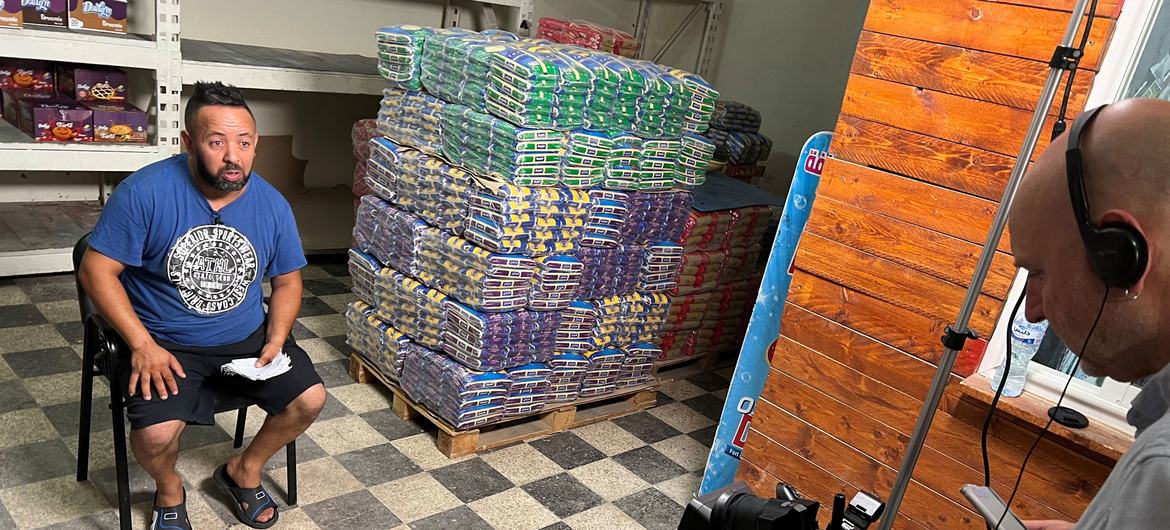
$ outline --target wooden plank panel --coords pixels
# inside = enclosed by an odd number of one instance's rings
[[[932,318],[945,321],[953,320],[958,314],[965,292],[963,287],[913,270],[906,267],[810,233],[804,235],[797,251],[796,266],[837,283]],[[990,335],[1002,306],[1002,301],[980,294],[969,327],[982,335]]]
[[[998,203],[900,176],[836,159],[828,158],[818,190],[818,197],[826,197],[870,211],[875,212],[982,246],[985,242],[998,207]],[[997,249],[1010,253],[1010,240],[1005,231]],[[813,217],[809,221],[816,224],[820,219]]]
[[[1031,112],[1040,100],[1042,89],[1049,71],[1048,63],[981,51],[865,31],[861,33],[851,69],[852,73],[979,100],[1010,106]],[[1095,73],[1085,69],[1076,76],[1069,103],[1068,115],[1074,116],[1082,111]],[[1059,112],[1060,98],[1055,98],[1048,112],[1054,116]],[[1062,83],[1058,94],[1064,92]]]
[[[835,157],[858,164],[871,166],[998,202],[1008,182],[1015,157],[992,152],[849,116],[840,115],[830,149]]]
[[[781,445],[795,450],[810,460],[820,463],[833,473],[870,491],[889,493],[896,478],[900,462],[878,455],[867,454],[871,447],[851,445],[840,438],[848,435],[839,431],[827,432],[769,401],[758,402],[751,427]],[[918,463],[925,472],[916,474],[915,481],[922,486],[924,498],[937,507],[936,512],[964,520],[974,515],[958,492],[965,483],[982,483],[982,472],[965,466],[933,450],[925,450]],[[1026,495],[1018,495],[1013,502],[1013,511],[1024,519],[1053,519],[1067,516]],[[997,482],[997,488],[1010,491],[1014,482]]]
[[[818,391],[850,406],[854,410],[903,434],[912,432],[922,401],[881,383],[785,337],[781,337],[770,352],[769,362],[773,368],[796,380],[814,382]],[[1083,488],[1090,498],[1109,473],[1110,468],[1050,443],[1042,442],[1028,465],[1030,469],[1041,471],[1045,469],[1058,470],[1050,475],[1065,486],[1057,493],[1073,495]],[[944,407],[943,412],[936,415],[927,438],[927,444],[971,466],[981,462],[979,443],[980,428],[946,414]],[[1015,466],[1014,476],[1027,448],[1008,443],[990,443],[989,450],[993,457]]]
[[[857,117],[1014,157],[1018,155],[1033,114],[1029,111],[855,74],[851,74],[842,103],[841,114]],[[1041,134],[1037,142],[1036,153],[1041,152],[1049,144],[1049,134]],[[1043,130],[1051,132],[1055,119],[1049,115]]]
[[[1063,36],[1069,19],[1067,14],[1057,11],[974,0],[871,0],[864,26],[866,30],[1047,62]],[[1113,22],[1107,19],[1098,19],[1094,22],[1082,64],[1083,68],[1096,71],[1113,28]]]
[[[938,339],[945,330],[946,322],[927,317],[851,289],[846,288],[802,270],[797,270],[793,278],[789,293],[788,302],[862,332],[883,342],[933,364],[937,362],[942,349]],[[781,332],[787,334],[787,328],[781,326]]]
[[[936,366],[876,341],[849,328],[796,306],[787,304],[782,319],[782,327],[785,337],[838,362],[859,371],[869,377],[912,396],[925,396],[928,392],[930,384],[936,370]],[[962,380],[952,375],[952,381],[957,383]]]
[[[828,197],[822,197],[814,202],[812,215],[818,222],[808,224],[810,232],[965,287],[970,285],[982,246],[872,212],[867,212]],[[1001,300],[1006,298],[1016,271],[1010,255],[996,251],[981,292]]]
[[[767,404],[794,415],[854,447],[863,448],[867,454],[893,468],[899,467],[909,437],[857,411],[808,385],[777,370],[772,370],[753,418],[752,428],[766,433],[770,411],[761,405]],[[1049,518],[1053,516],[1046,505],[1062,517],[1076,519],[1093,495],[1077,488],[1077,479],[1041,460],[1036,460],[1029,467],[1022,484],[1022,495],[1019,503],[1013,503],[1013,509],[1028,512],[1036,517]],[[919,470],[948,470],[937,478],[925,473],[917,473],[916,478],[937,491],[957,497],[962,483],[982,483],[982,469],[977,440],[964,443],[957,452],[950,447],[925,446],[918,465]],[[1022,453],[1018,457],[998,447],[1002,442],[992,438],[989,454],[993,480],[997,490],[1011,491]],[[1043,499],[1043,503],[1034,503],[1032,499]],[[1076,494],[1066,494],[1071,488]],[[1062,492],[1054,496],[1050,492]]]
[[[788,476],[794,466],[804,469],[812,467],[832,477],[837,482],[843,482],[847,485],[842,491],[868,490],[883,498],[888,496],[892,480],[887,484],[877,483],[872,477],[881,467],[871,460],[863,458],[850,458],[849,450],[840,444],[830,447],[818,443],[820,438],[814,436],[810,428],[796,437],[789,436],[783,441],[770,439],[757,432],[752,434],[758,438],[755,446],[757,459],[753,462],[765,471],[778,476]],[[982,518],[940,495],[925,488],[914,481],[907,490],[900,509],[899,517],[904,517],[936,529],[976,528],[975,523],[982,522]]]
[[[987,1],[1050,9],[1071,13],[1078,0],[987,0]],[[1116,19],[1119,16],[1123,0],[1101,0],[1098,4],[1096,11],[1097,16]]]

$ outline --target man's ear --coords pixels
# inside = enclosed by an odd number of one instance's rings
[[[1130,211],[1119,209],[1112,209],[1104,213],[1100,220],[1101,225],[1113,223],[1125,223],[1145,241],[1147,253],[1147,259],[1143,270],[1136,284],[1128,290],[1129,296],[1135,297],[1141,293],[1150,272],[1154,268],[1159,251],[1154,240],[1152,240],[1138,219]]]
[[[192,138],[189,132],[185,129],[180,132],[183,145],[185,150],[189,152],[192,150]]]

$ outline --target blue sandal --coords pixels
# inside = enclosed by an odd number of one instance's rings
[[[233,499],[232,507],[235,514],[242,523],[253,528],[264,529],[272,527],[277,521],[279,517],[278,506],[262,485],[255,488],[242,488],[237,485],[227,472],[225,463],[214,471],[213,477],[222,492]],[[256,518],[268,508],[273,508],[273,515],[268,521],[260,522]],[[246,502],[248,507],[244,508]]]
[[[186,493],[184,488],[183,493],[183,501],[179,505],[171,507],[159,507],[157,503],[157,493],[156,491],[152,517],[152,521],[150,527],[151,530],[191,530],[192,528],[186,510]]]

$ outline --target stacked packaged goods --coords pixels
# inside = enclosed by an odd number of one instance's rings
[[[347,342],[358,353],[374,365],[381,372],[397,382],[401,375],[405,348],[410,342],[409,338],[380,319],[370,305],[360,301],[356,301],[349,304],[346,311],[347,331]]]
[[[567,132],[566,150],[561,160],[561,183],[571,188],[587,188],[601,185],[606,176],[606,168],[614,146],[614,140],[606,133],[580,129]]]
[[[396,143],[413,147],[430,154],[438,154],[442,149],[441,113],[445,103],[441,100],[423,91],[413,91],[394,88],[383,89],[383,97],[377,119],[378,133],[391,139]]]
[[[354,231],[354,239],[358,249],[375,257],[382,263],[409,274],[416,274],[420,272],[419,256],[424,233],[429,228],[426,223],[413,214],[397,209],[387,202],[373,195],[363,196],[356,217]]]
[[[718,100],[716,104],[707,131],[703,134],[717,147],[713,154],[713,159],[727,164],[723,171],[729,176],[736,177],[744,176],[749,177],[763,175],[763,167],[758,165],[769,157],[773,145],[771,139],[759,132],[762,117],[758,111],[742,103],[726,100]]]
[[[662,352],[659,347],[649,342],[639,342],[625,348],[626,355],[622,363],[616,385],[620,387],[640,385],[650,381],[653,377],[652,373],[655,360],[661,357]]]
[[[643,248],[637,290],[641,292],[654,292],[669,291],[677,287],[676,279],[683,261],[684,248],[669,241],[662,241]]]
[[[583,355],[572,353],[560,353],[553,356],[549,362],[551,373],[549,377],[548,403],[559,403],[572,401],[578,398],[581,385],[590,362]]]
[[[419,245],[420,267],[415,276],[424,283],[480,311],[497,312],[512,311],[526,306],[532,281],[535,276],[535,262],[530,258],[518,255],[493,253],[476,246],[462,238],[448,235],[436,228],[425,228]]]
[[[371,150],[370,141],[379,136],[376,119],[364,119],[355,122],[351,130],[351,139],[354,156],[356,160],[352,183],[352,192],[355,198],[354,207],[358,206],[361,197],[372,193],[366,182],[367,164],[371,156]]]
[[[764,237],[775,213],[765,205],[709,212],[691,211],[679,239],[686,252],[680,256],[682,261],[671,301],[668,320],[663,329],[660,340],[664,358],[672,358],[722,352],[736,348],[742,339],[758,287],[757,265]]]
[[[512,381],[506,374],[498,372],[480,372],[469,369],[445,354],[416,346],[406,357],[401,379],[402,388],[410,398],[422,404],[456,429],[468,429],[498,421],[503,417],[508,394]]]
[[[526,186],[552,186],[560,181],[560,166],[564,151],[565,135],[559,131],[516,127],[507,121],[462,105],[446,104],[441,115],[444,128],[444,153],[447,158],[474,171],[480,175],[493,175],[510,183]]]
[[[488,178],[475,179],[477,194],[470,197],[470,212],[465,216],[464,237],[490,251],[536,256],[569,253],[575,250],[582,234],[588,212],[589,198],[584,191],[556,188],[535,188],[507,184]]]
[[[534,279],[529,301],[528,308],[537,311],[553,311],[565,309],[575,297],[580,286],[584,271],[584,265],[574,257],[563,255],[543,256],[535,258],[537,265],[537,273]]]
[[[548,365],[539,363],[531,363],[505,370],[512,383],[506,398],[504,416],[509,417],[529,414],[540,412],[549,401],[550,378],[554,372]]]
[[[622,236],[622,229],[628,216],[628,205],[629,195],[620,191],[593,189],[588,192],[590,203],[589,214],[587,218],[581,245],[585,247],[604,249],[613,249],[619,247]]]
[[[571,44],[595,50],[599,50],[626,57],[633,58],[637,56],[639,45],[637,38],[620,30],[603,26],[584,20],[568,20],[551,17],[542,17],[538,23],[536,38],[566,44]]]
[[[476,370],[498,370],[529,363],[547,361],[552,354],[561,316],[557,311],[527,311],[521,310],[498,313],[479,312],[449,299],[444,302],[446,328],[442,331],[444,351],[466,366]]]
[[[592,397],[611,393],[615,391],[625,356],[625,352],[616,348],[604,348],[587,352],[582,355],[588,360],[588,367],[585,372],[579,393],[583,397]]]
[[[403,25],[384,27],[377,31],[376,36],[379,62],[378,67],[379,74],[388,80],[393,86],[408,90],[421,90],[421,71],[424,40],[434,30],[417,26]]]
[[[369,304],[374,304],[375,278],[382,266],[381,262],[373,256],[352,247],[348,252],[348,270],[352,283],[352,289],[358,299]]]
[[[386,267],[377,272],[374,281],[373,307],[379,317],[404,333],[423,346],[437,350],[442,348],[442,340],[441,331],[447,327],[443,303],[447,300],[447,296],[392,268]]]

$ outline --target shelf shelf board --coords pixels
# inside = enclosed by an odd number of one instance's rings
[[[364,56],[301,51],[236,44],[184,39],[182,43],[182,75],[184,84],[189,85],[202,80],[221,81],[241,88],[267,90],[351,94],[381,95],[387,83],[377,72],[377,59]]]
[[[61,143],[37,142],[8,122],[0,120],[0,171],[105,171],[128,172],[135,171],[144,166],[167,157],[157,145],[106,144],[94,143],[73,144]]]
[[[158,70],[158,44],[151,36],[132,34],[125,35],[84,33],[59,29],[22,29],[0,31],[0,54],[9,57],[106,65],[127,68]]]
[[[73,270],[71,254],[73,246],[79,238],[93,229],[101,210],[100,204],[96,201],[72,201],[63,202],[0,203],[0,277],[35,274],[66,272]]]

